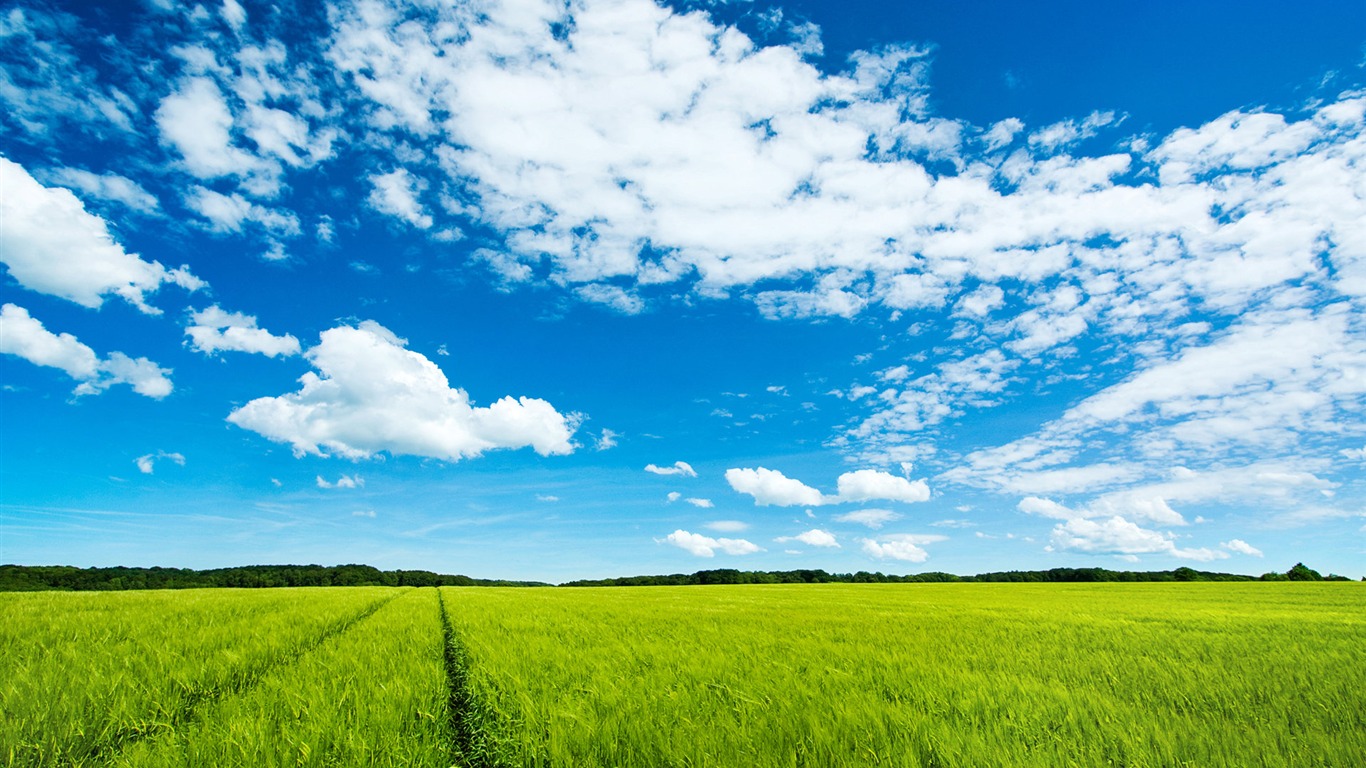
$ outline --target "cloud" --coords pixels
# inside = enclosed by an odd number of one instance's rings
[[[21,357],[36,365],[57,368],[76,380],[87,380],[95,378],[98,374],[100,361],[95,352],[68,333],[54,334],[47,330],[41,322],[31,317],[26,309],[7,303],[0,310],[0,319],[3,323],[4,334],[0,334],[0,351]]]
[[[226,194],[198,186],[191,188],[184,200],[186,206],[207,220],[211,231],[225,234],[242,233],[250,223],[257,225],[264,231],[273,235],[291,237],[300,235],[302,231],[298,217],[291,212],[261,205],[251,201],[239,193]],[[266,255],[268,260],[278,260],[283,257]]]
[[[756,505],[797,506],[801,505],[816,506],[824,503],[824,498],[820,492],[796,480],[787,477],[778,471],[760,467],[756,469],[738,468],[728,469],[725,474],[726,480],[735,491],[753,496]]]
[[[619,445],[617,440],[621,435],[613,430],[604,428],[600,434],[596,441],[596,450],[601,451],[608,450]]]
[[[171,453],[160,451],[154,454],[147,454],[136,458],[134,462],[141,473],[146,474],[154,474],[155,463],[160,460],[168,460],[180,466],[184,466],[186,462],[185,456],[177,452]]]
[[[684,498],[681,493],[675,492],[671,492],[667,494],[667,500],[671,503],[682,500],[694,506],[701,508],[714,508],[713,502],[709,499],[692,497]]]
[[[839,548],[840,546],[835,536],[829,532],[819,529],[812,529],[795,536],[787,536],[774,539],[774,541],[781,543],[796,541],[818,548]]]
[[[334,482],[329,482],[321,476],[316,476],[316,484],[319,489],[354,489],[364,486],[364,481],[362,477],[358,475],[347,475],[343,474]]]
[[[842,474],[837,480],[838,495],[826,496],[819,491],[777,471],[761,467],[756,469],[736,468],[727,470],[725,477],[734,490],[754,497],[756,505],[795,506],[815,506],[874,500],[895,501],[910,503],[927,501],[931,495],[925,480],[910,481],[879,470],[859,470]]]
[[[867,554],[880,559],[891,559],[909,562],[922,563],[928,559],[929,553],[922,546],[947,540],[946,536],[936,535],[908,534],[891,534],[877,537],[876,539],[866,538],[861,540],[862,550]]]
[[[760,547],[744,539],[714,538],[679,529],[667,536],[664,541],[687,551],[696,556],[712,558],[718,550],[728,555],[744,555],[762,551]]]
[[[425,187],[425,182],[414,176],[406,169],[398,168],[388,173],[371,176],[372,190],[368,201],[376,210],[402,220],[419,229],[430,229],[433,224],[433,219],[418,200],[418,195]]]
[[[553,495],[537,494],[535,497],[537,501],[545,503],[554,503],[560,501],[560,497]]]
[[[261,354],[272,357],[297,355],[300,351],[299,341],[291,335],[276,336],[263,329],[257,327],[257,319],[251,315],[227,312],[215,305],[206,309],[191,313],[191,324],[185,331],[195,349],[211,355],[219,351],[236,351]]]
[[[0,258],[8,268],[11,276],[27,289],[66,299],[89,308],[99,308],[109,294],[122,298],[146,314],[161,314],[147,303],[147,295],[168,282],[193,292],[206,285],[188,271],[188,267],[171,270],[128,253],[115,241],[106,221],[86,211],[84,205],[68,189],[43,187],[21,166],[0,156],[0,185],[6,192],[0,199],[0,219],[6,223],[0,230]]]
[[[729,520],[718,520],[704,523],[703,527],[714,531],[726,533],[735,533],[742,532],[750,528],[749,524],[741,521]]]
[[[157,124],[165,142],[179,151],[187,171],[201,179],[211,179],[250,172],[259,166],[255,158],[234,144],[230,134],[233,124],[233,117],[222,92],[212,78],[202,76],[187,78],[179,83],[177,89],[163,99],[155,114]]]
[[[928,485],[924,480],[911,481],[885,472],[864,469],[840,475],[837,481],[838,494],[840,502],[856,502],[872,500],[898,501],[908,503],[929,501],[930,493]]]
[[[836,521],[860,524],[872,529],[879,529],[886,524],[902,518],[901,514],[890,510],[880,509],[865,509],[838,515],[834,518]]]
[[[1231,539],[1233,540],[1221,543],[1220,546],[1233,552],[1256,557],[1263,557],[1263,552],[1240,539]]]
[[[1190,549],[1177,547],[1172,535],[1144,528],[1120,516],[1110,518],[1096,519],[1074,518],[1055,526],[1050,536],[1050,546],[1055,549],[1093,554],[1138,555],[1145,554],[1161,554],[1204,562],[1228,557],[1227,553],[1204,548]]]
[[[687,477],[697,477],[697,473],[688,463],[681,461],[677,461],[671,466],[665,467],[661,467],[654,464],[649,464],[645,467],[645,471],[655,474],[668,476],[677,475]]]
[[[82,194],[85,198],[114,202],[142,214],[157,214],[160,210],[159,201],[138,183],[122,175],[111,173],[100,175],[86,170],[74,168],[61,168],[49,172],[46,177],[57,184],[71,189]]]
[[[384,452],[428,457],[452,461],[478,456],[488,450],[530,447],[542,455],[561,455],[573,452],[572,436],[579,417],[559,413],[543,399],[505,397],[486,407],[474,407],[465,391],[451,388],[445,374],[426,357],[405,348],[406,342],[371,320],[354,327],[340,326],[321,333],[320,343],[304,354],[317,371],[304,374],[298,392],[256,399],[231,412],[227,421],[276,441],[290,444],[296,454],[337,455],[358,460]]]
[[[112,352],[103,360],[89,347],[67,333],[55,334],[49,331],[23,307],[6,303],[0,310],[0,353],[11,354],[21,357],[36,365],[58,368],[79,382],[73,393],[78,396],[96,394],[116,384],[128,384],[139,394],[156,399],[164,398],[174,390],[168,375],[172,372],[145,358],[134,359],[120,352]]]

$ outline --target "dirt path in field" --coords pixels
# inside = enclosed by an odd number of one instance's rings
[[[448,690],[448,707],[453,738],[451,756],[453,764],[465,768],[495,768],[497,763],[488,744],[487,720],[470,687],[468,677],[468,657],[465,647],[454,630],[442,592],[438,587],[438,594],[443,632],[445,666]]]

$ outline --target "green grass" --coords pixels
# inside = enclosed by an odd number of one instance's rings
[[[274,669],[244,694],[218,701],[193,723],[138,743],[118,755],[109,765],[146,767],[241,766],[268,768],[279,766],[383,766],[419,768],[451,765],[450,717],[446,708],[448,691],[443,662],[442,631],[435,589],[409,590],[343,634],[331,638],[300,657],[294,665]]]
[[[97,593],[0,593],[0,758],[6,766],[100,765],[124,746],[175,727],[208,703],[246,688],[272,667],[287,663],[331,633],[339,632],[394,593],[391,589],[349,589],[212,590]]]
[[[1366,590],[1357,584],[1098,584],[790,585],[615,589],[379,588],[0,594],[0,762],[7,766],[641,766],[1338,766],[1366,766]]]
[[[1175,584],[1031,585],[818,585],[525,591],[446,589],[447,604],[461,606],[455,625],[467,651],[470,687],[484,706],[477,714],[499,764],[522,766],[986,766],[1360,766],[1366,761],[1366,592],[1354,585]]]

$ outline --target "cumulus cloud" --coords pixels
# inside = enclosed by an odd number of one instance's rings
[[[738,468],[727,469],[725,479],[735,491],[753,496],[756,505],[795,506],[803,505],[814,506],[824,504],[824,498],[819,491],[785,475],[778,471],[760,467],[756,469]]]
[[[861,539],[862,551],[878,559],[890,559],[918,563],[925,562],[929,556],[928,551],[924,549],[924,545],[945,541],[947,537],[939,535],[911,534],[892,534],[871,538]]]
[[[419,229],[431,229],[434,219],[426,211],[418,199],[418,195],[425,186],[425,182],[414,176],[406,169],[399,168],[385,174],[378,174],[371,177],[372,191],[369,198],[370,204],[377,210],[406,222]]]
[[[837,515],[834,519],[841,522],[855,523],[873,529],[880,529],[883,525],[903,518],[901,514],[890,510],[880,509],[865,509]]]
[[[107,296],[118,296],[148,315],[161,312],[147,303],[147,295],[168,283],[193,291],[206,285],[184,267],[172,270],[129,253],[115,240],[105,220],[87,211],[81,201],[67,189],[44,187],[18,164],[0,156],[0,185],[6,192],[0,199],[0,219],[6,223],[0,230],[0,256],[12,277],[29,290],[60,297],[90,308],[99,308]]]
[[[775,541],[781,543],[795,541],[819,548],[839,548],[840,544],[832,533],[819,529],[811,529],[795,536],[777,537]]]
[[[718,551],[731,555],[744,555],[762,551],[760,547],[744,539],[714,538],[680,529],[668,535],[663,541],[685,550],[696,556],[710,558]]]
[[[1120,516],[1098,519],[1074,518],[1055,526],[1050,536],[1050,547],[1054,549],[1092,554],[1136,555],[1147,554],[1160,554],[1204,562],[1228,557],[1228,553],[1204,548],[1180,548],[1171,534],[1144,528]]]
[[[177,452],[170,452],[158,451],[157,453],[140,456],[135,459],[135,464],[141,473],[146,474],[153,474],[155,469],[156,462],[163,460],[170,461],[180,466],[184,466],[186,462],[185,456]]]
[[[874,500],[895,501],[910,503],[926,501],[931,497],[928,485],[924,480],[911,481],[879,470],[858,470],[840,475],[837,481],[838,495],[824,496],[820,491],[775,470],[760,467],[756,469],[736,468],[727,470],[725,477],[734,490],[754,497],[756,505],[793,506],[814,506]]]
[[[220,351],[236,351],[261,354],[272,357],[297,355],[300,351],[299,341],[291,335],[276,336],[257,326],[257,320],[254,316],[224,311],[217,304],[209,308],[191,313],[191,324],[185,331],[195,349],[210,355]]]
[[[132,358],[120,352],[112,352],[103,360],[89,347],[68,333],[55,334],[48,330],[24,308],[7,303],[0,310],[0,353],[13,354],[41,366],[58,368],[79,382],[73,393],[79,396],[99,393],[116,384],[127,384],[140,394],[157,399],[164,398],[174,390],[169,378],[170,370],[164,369],[146,358]]]
[[[838,494],[840,502],[856,502],[872,500],[898,501],[908,503],[929,501],[930,491],[925,479],[913,481],[881,471],[864,469],[840,475],[837,481]]]
[[[343,474],[335,481],[329,481],[325,479],[320,475],[316,477],[316,484],[319,489],[352,489],[364,486],[364,481],[362,477],[358,475],[349,475]]]
[[[253,400],[229,414],[230,423],[292,446],[296,454],[337,455],[358,460],[383,452],[430,457],[451,461],[478,456],[490,449],[531,447],[542,455],[571,454],[578,416],[561,414],[549,403],[541,399],[505,397],[486,407],[474,407],[465,391],[451,387],[444,373],[423,355],[406,349],[406,342],[372,320],[354,326],[341,326],[321,333],[320,343],[304,354],[317,371],[304,374],[298,392]]]
[[[1221,547],[1237,553],[1257,557],[1263,557],[1263,552],[1244,541],[1240,539],[1231,539],[1233,540],[1221,543]]]
[[[653,474],[669,476],[674,475],[689,477],[697,477],[697,473],[688,463],[681,461],[677,461],[671,466],[662,467],[654,464],[649,464],[645,467],[645,471]]]

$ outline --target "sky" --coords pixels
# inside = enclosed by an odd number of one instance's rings
[[[1366,568],[1366,4],[1246,2],[673,2],[646,0],[391,0],[2,2],[0,20],[0,563],[207,568],[269,563],[348,563],[549,582],[718,568],[958,573],[1088,566],[1143,570],[1284,571],[1296,562],[1357,578]]]

